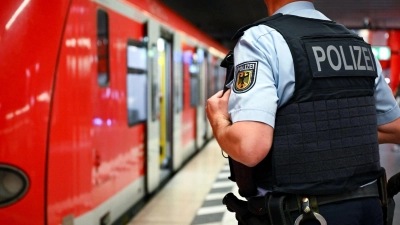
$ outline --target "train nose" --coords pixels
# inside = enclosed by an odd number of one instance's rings
[[[28,189],[29,185],[29,181],[27,176],[20,170],[14,167],[6,165],[0,165],[0,208],[11,204],[17,201],[23,197],[26,193]]]

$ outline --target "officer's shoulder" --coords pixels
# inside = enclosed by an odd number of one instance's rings
[[[245,33],[255,33],[257,34],[260,30],[265,29],[265,26],[259,26],[262,25],[266,25],[264,24],[268,22],[266,21],[272,20],[281,16],[283,15],[281,14],[277,14],[270,17],[267,17],[259,20],[251,24],[245,26],[239,29],[232,38],[232,40],[238,39],[242,37]]]

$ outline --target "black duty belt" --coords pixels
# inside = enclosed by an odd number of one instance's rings
[[[344,193],[329,195],[311,196],[270,192],[262,196],[251,197],[247,202],[239,199],[232,193],[228,193],[223,200],[223,204],[227,206],[228,210],[236,213],[236,217],[240,224],[247,225],[286,225],[299,224],[304,220],[315,219],[319,221],[321,225],[327,225],[326,221],[319,213],[318,206],[354,199],[370,197],[379,197],[382,206],[384,223],[386,225],[392,225],[394,210],[394,205],[393,196],[399,192],[400,188],[400,172],[389,180],[388,183],[390,187],[386,187],[386,176],[382,176],[378,181],[357,189]],[[294,222],[292,217],[296,211],[301,214]]]
[[[370,197],[379,197],[379,193],[378,188],[376,182],[368,185],[360,188],[343,193],[336,194],[330,195],[312,196],[316,201],[319,206],[322,205],[342,201],[359,198]],[[298,210],[301,211],[301,206],[299,203],[299,198],[305,198],[312,197],[306,195],[284,194],[285,196],[284,200],[286,204],[286,210],[290,211],[294,211]],[[249,210],[261,213],[260,212],[267,209],[262,208],[266,207],[265,202],[267,195],[265,196],[260,196],[252,197],[248,199],[249,205],[251,205],[253,209]],[[278,193],[277,196],[282,195]]]
[[[268,215],[271,224],[292,224],[290,217],[290,212],[298,211],[300,215],[297,219],[294,224],[300,224],[300,220],[317,219],[322,225],[327,224],[325,220],[318,212],[318,207],[322,205],[348,200],[369,197],[379,197],[379,191],[377,183],[375,182],[364,187],[349,191],[345,193],[315,196],[293,194],[273,193],[268,193],[263,196],[252,197],[248,199],[248,210],[252,213],[259,216]],[[282,223],[282,218],[287,218],[286,221]]]

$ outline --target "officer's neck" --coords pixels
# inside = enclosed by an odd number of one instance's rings
[[[294,2],[296,2],[301,1],[299,0],[264,0],[265,4],[267,5],[268,11],[269,16],[273,15],[277,10],[288,4]],[[301,0],[302,1],[306,1],[313,2],[313,0]]]

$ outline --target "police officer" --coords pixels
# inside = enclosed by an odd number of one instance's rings
[[[372,54],[369,45],[342,26],[332,21],[314,8],[312,1],[280,0],[265,0],[270,17],[242,29],[237,33],[238,41],[234,50],[234,78],[227,93],[219,92],[207,100],[207,116],[213,129],[213,133],[220,146],[234,161],[254,170],[251,180],[255,180],[257,190],[250,195],[243,195],[250,200],[254,196],[265,196],[269,193],[293,194],[304,197],[298,209],[291,213],[293,221],[307,217],[319,219],[314,216],[320,214],[329,225],[341,224],[377,225],[382,223],[382,211],[378,196],[360,194],[361,190],[366,190],[376,186],[383,171],[379,164],[379,143],[400,143],[400,109],[382,75],[382,68]],[[320,224],[315,220],[310,219],[301,224]],[[317,208],[312,216],[308,216],[311,208]],[[317,199],[312,205],[310,199]],[[316,207],[311,206],[316,202]]]

